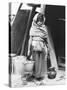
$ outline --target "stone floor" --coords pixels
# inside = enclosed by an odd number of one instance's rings
[[[44,80],[39,82],[34,80],[33,82],[28,82],[24,79],[26,78],[22,78],[21,80],[21,75],[13,74],[11,76],[11,84],[12,82],[11,86],[14,87],[20,87],[31,86],[29,87],[34,86],[32,87],[36,86],[40,86],[43,85],[41,86],[50,85],[60,85],[60,84],[64,85],[65,83],[65,71],[63,71],[59,70],[57,73],[57,75],[55,79],[48,79],[46,75],[46,78]]]

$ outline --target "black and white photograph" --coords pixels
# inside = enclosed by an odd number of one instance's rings
[[[9,60],[9,86],[12,87],[16,87],[14,88],[21,87],[34,87],[39,86],[56,85],[65,85],[66,79],[66,73],[65,75],[66,67],[66,62],[65,57],[66,59],[65,50],[65,7],[67,6],[62,5],[44,4],[46,3],[40,4],[29,3],[17,2],[10,2],[8,3],[9,9],[8,19],[9,33],[9,56],[8,54]]]

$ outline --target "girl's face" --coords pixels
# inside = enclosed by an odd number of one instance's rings
[[[44,23],[40,21],[39,21],[36,23],[40,26]]]

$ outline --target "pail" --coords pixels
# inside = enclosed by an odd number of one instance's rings
[[[15,74],[19,74],[22,75],[20,74],[24,75],[24,64],[26,61],[26,57],[22,56],[16,56],[18,57],[14,57],[12,60],[13,68],[13,73]]]
[[[33,71],[34,61],[28,61],[26,62],[24,68],[25,66],[25,72],[32,72]]]

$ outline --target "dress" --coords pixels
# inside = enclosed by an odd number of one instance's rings
[[[47,30],[45,25],[42,25],[41,27],[36,24],[34,20],[33,20],[32,24],[29,35],[30,35],[31,38],[32,36],[32,59],[35,61],[33,74],[36,78],[43,77],[44,77],[47,69],[47,64],[46,66],[47,60],[47,46],[48,42],[47,41],[48,35]]]

